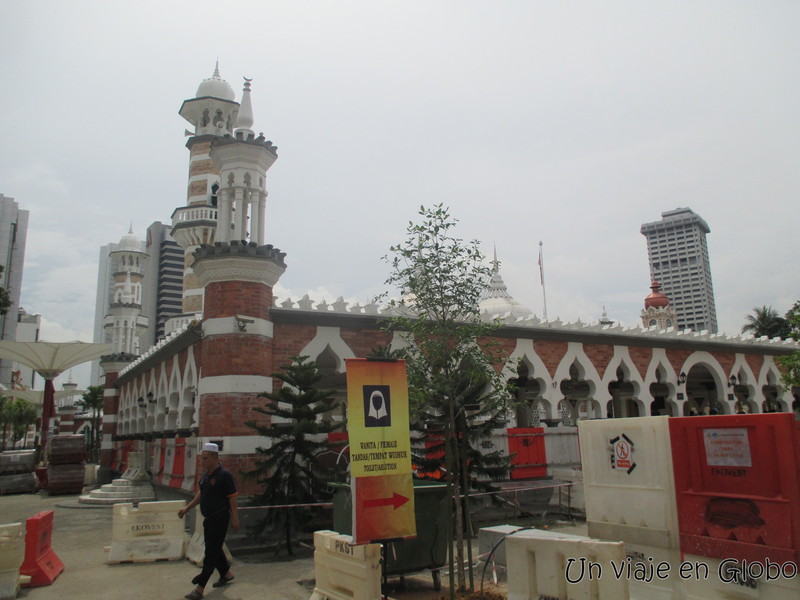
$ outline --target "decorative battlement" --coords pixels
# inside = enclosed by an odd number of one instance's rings
[[[651,345],[656,339],[665,341],[670,340],[689,342],[693,341],[724,345],[742,345],[762,347],[772,350],[776,347],[785,347],[787,352],[797,349],[800,345],[793,340],[771,339],[766,336],[756,338],[751,335],[730,336],[706,331],[678,330],[674,328],[660,329],[656,327],[644,328],[638,325],[633,327],[624,327],[618,324],[586,323],[579,319],[573,322],[563,322],[559,319],[545,321],[535,316],[529,317],[517,317],[510,314],[492,315],[485,311],[481,316],[485,322],[497,321],[505,327],[549,334],[575,332],[632,338],[648,338],[647,345]],[[300,300],[274,298],[273,308],[298,313],[304,312],[346,315],[366,315],[390,318],[402,315],[409,316],[407,312],[403,313],[396,307],[388,305],[380,306],[374,303],[363,305],[358,303],[350,304],[341,296],[331,303],[324,299],[316,303],[306,294]],[[410,310],[408,306],[403,306],[405,312]]]
[[[212,245],[205,244],[196,249],[193,254],[195,261],[202,260],[206,258],[215,257],[232,256],[243,257],[264,258],[272,260],[284,268],[286,267],[284,260],[286,253],[281,251],[270,244],[259,246],[253,242],[246,243],[241,241],[232,240],[231,242],[217,242]]]
[[[246,242],[233,240],[229,242],[217,242],[213,245],[202,245],[193,252],[194,262],[192,267],[203,286],[216,282],[229,281],[260,282],[272,287],[286,270],[285,253],[270,245],[259,246],[253,242]]]

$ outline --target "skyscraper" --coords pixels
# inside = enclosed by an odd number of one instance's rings
[[[4,340],[15,341],[20,303],[21,288],[28,222],[29,216],[29,211],[20,209],[18,203],[12,198],[0,194],[0,263],[3,267],[3,272],[0,281],[0,285],[7,290],[11,301],[11,305],[6,315],[0,317],[0,339]],[[0,384],[11,387],[11,380],[12,362],[3,359],[0,363]]]
[[[641,225],[641,233],[646,237],[651,278],[661,284],[661,290],[668,298],[676,313],[678,329],[706,330],[713,333],[717,332],[717,322],[706,236],[710,231],[709,225],[689,208],[679,208],[662,213],[662,220]]]

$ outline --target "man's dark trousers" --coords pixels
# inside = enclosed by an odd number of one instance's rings
[[[229,572],[230,566],[225,556],[223,547],[230,520],[230,511],[222,510],[204,519],[204,531],[205,553],[203,561],[203,569],[195,582],[204,588],[216,568],[222,578]]]

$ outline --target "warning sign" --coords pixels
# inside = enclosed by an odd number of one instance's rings
[[[704,441],[706,453],[706,461],[709,466],[726,466],[751,467],[752,463],[747,428],[727,428],[725,429],[707,429],[703,430]]]
[[[627,435],[623,434],[614,438],[609,441],[611,449],[611,466],[612,470],[619,470],[624,471],[629,474],[635,469],[636,465],[633,459],[634,447],[633,441]]]

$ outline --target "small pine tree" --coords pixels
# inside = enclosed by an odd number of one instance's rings
[[[331,496],[326,482],[319,477],[320,468],[318,456],[330,447],[326,437],[328,433],[340,428],[341,424],[322,418],[339,405],[333,399],[334,390],[322,390],[315,387],[323,377],[314,361],[309,361],[307,356],[291,357],[291,364],[272,376],[285,384],[276,392],[265,392],[259,395],[270,400],[264,406],[252,410],[271,418],[266,426],[250,419],[245,423],[260,435],[271,439],[270,447],[257,447],[256,468],[242,474],[266,485],[265,489],[256,499],[263,505],[297,504],[324,501]],[[298,508],[268,509],[266,517],[256,526],[255,533],[261,533],[269,525],[283,530],[287,552],[293,556],[292,535],[305,520],[308,512]]]

